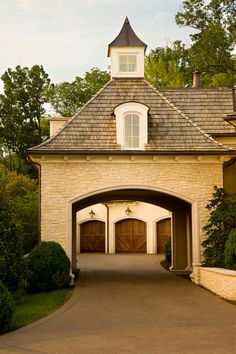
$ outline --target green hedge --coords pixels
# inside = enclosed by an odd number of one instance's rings
[[[28,258],[29,278],[29,291],[33,292],[42,291],[48,291],[54,289],[66,287],[70,284],[70,261],[66,254],[64,250],[58,243],[51,241],[45,242],[45,241],[38,244],[30,253]]]
[[[236,270],[236,228],[231,231],[227,240],[225,244],[225,249],[224,256],[225,256],[224,260],[226,268],[234,270]]]
[[[15,308],[15,306],[13,298],[11,294],[7,288],[2,282],[0,279],[0,329],[2,330],[7,329],[8,326],[13,315]]]

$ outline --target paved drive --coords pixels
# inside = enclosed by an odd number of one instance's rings
[[[24,353],[40,354],[45,353],[62,354],[105,354],[128,353],[126,354],[147,353],[163,354],[176,353],[183,354],[187,353],[212,354],[236,353],[236,306],[229,303],[194,285],[190,282],[167,272],[159,266],[160,258],[156,255],[118,255],[84,254],[79,257],[79,266],[81,270],[78,284],[70,300],[61,308],[49,316],[19,330],[0,337],[0,354],[5,353],[9,354]]]

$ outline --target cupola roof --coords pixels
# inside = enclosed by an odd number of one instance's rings
[[[116,38],[108,45],[108,55],[109,57],[111,47],[125,47],[129,46],[140,47],[144,47],[146,51],[147,46],[136,34],[133,30],[130,24],[128,17],[126,17],[122,28],[120,32]]]

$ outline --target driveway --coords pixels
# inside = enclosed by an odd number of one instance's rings
[[[0,337],[0,353],[29,353],[36,354],[45,353],[112,354],[124,353],[131,354],[139,354],[151,353],[160,354],[177,353],[181,354],[188,353],[211,354],[236,353],[236,306],[231,304],[183,279],[164,270],[159,266],[160,257],[156,255],[136,254],[124,255],[81,254],[79,258],[78,264],[81,269],[79,281],[71,298],[63,307],[47,317],[21,329]]]

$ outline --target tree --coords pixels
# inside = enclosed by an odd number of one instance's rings
[[[47,91],[47,97],[49,102],[55,110],[58,113],[63,116],[72,116],[76,111],[79,108],[87,102],[110,78],[110,75],[106,71],[102,71],[97,68],[93,68],[87,72],[83,78],[77,76],[72,83],[66,82],[61,83],[56,85],[50,86]]]
[[[190,36],[192,40],[192,44],[189,50],[189,66],[192,71],[197,70],[202,73],[202,81],[205,86],[212,86],[218,84],[228,86],[233,86],[236,81],[236,64],[232,52],[236,43],[236,9],[235,0],[213,0],[209,1],[199,0],[187,0],[183,2],[183,10],[177,13],[176,18],[176,24],[184,26],[188,26],[194,29],[195,33]],[[222,83],[221,79],[223,79],[223,84]]]
[[[226,194],[223,188],[219,188],[215,187],[214,190],[213,197],[209,203],[206,207],[210,212],[208,223],[203,229],[207,237],[202,244],[204,248],[203,253],[204,258],[204,262],[206,266],[217,267],[224,267],[224,258],[225,244],[231,231],[235,228],[236,222],[236,199],[232,196]]]
[[[17,175],[16,172],[8,172],[4,167],[0,165],[0,198],[1,202],[0,207],[0,225],[2,229],[10,230],[16,232],[23,245],[24,253],[28,252],[37,244],[38,238],[38,187],[36,182],[27,176],[21,175]]]
[[[186,85],[188,75],[187,72],[187,59],[188,53],[181,41],[177,41],[170,47],[165,48],[159,47],[154,50],[151,50],[150,54],[145,58],[145,79],[152,83],[156,87],[178,87]]]
[[[44,70],[42,66],[35,65],[31,68],[17,66],[15,70],[9,69],[1,76],[4,84],[4,94],[0,94],[0,139],[9,150],[17,154],[21,159],[26,160],[26,150],[29,148],[39,144],[44,140],[47,135],[42,128],[41,123],[45,110],[43,106],[46,101],[45,90],[50,84],[50,80],[47,73]]]

